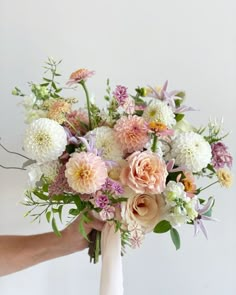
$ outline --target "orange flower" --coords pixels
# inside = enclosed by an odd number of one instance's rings
[[[191,172],[186,172],[184,173],[185,177],[181,181],[183,184],[185,188],[185,191],[190,198],[194,196],[196,193],[196,184],[194,182],[195,180]]]

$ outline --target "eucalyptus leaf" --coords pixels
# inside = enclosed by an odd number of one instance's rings
[[[178,232],[175,228],[171,228],[170,232],[171,238],[176,248],[176,250],[180,249],[180,237]]]

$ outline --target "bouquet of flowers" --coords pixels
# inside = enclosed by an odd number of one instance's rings
[[[30,183],[25,193],[26,198],[24,204],[32,208],[26,213],[38,220],[44,215],[56,234],[60,235],[57,225],[58,220],[65,216],[71,221],[80,216],[79,230],[90,243],[89,253],[91,260],[96,263],[101,252],[101,233],[93,231],[87,238],[83,225],[95,217],[107,222],[108,227],[102,242],[102,256],[107,251],[113,237],[118,235],[118,255],[125,253],[125,246],[137,247],[141,245],[146,233],[164,233],[168,232],[177,250],[180,246],[180,237],[177,229],[183,225],[193,226],[195,235],[200,231],[207,237],[204,221],[215,220],[211,214],[215,203],[214,197],[206,198],[206,193],[202,196],[201,192],[213,184],[230,187],[232,180],[230,169],[232,165],[232,157],[223,141],[226,135],[223,131],[222,122],[212,121],[205,127],[194,127],[185,118],[185,112],[195,110],[185,105],[185,93],[181,91],[168,91],[166,81],[162,87],[137,87],[131,95],[126,86],[117,85],[112,90],[108,79],[105,96],[106,107],[102,108],[93,102],[90,98],[86,83],[88,79],[94,75],[93,71],[82,69],[73,72],[64,88],[57,82],[59,62],[49,59],[46,64],[46,76],[41,84],[30,83],[31,95],[24,95],[18,87],[13,90],[13,94],[22,97],[25,110],[27,126],[24,139],[24,150],[28,158],[22,167],[28,170]],[[69,89],[75,90],[79,87],[83,87],[86,104],[85,108],[77,107],[77,98],[63,95]],[[206,187],[198,187],[197,180],[202,177],[210,180]],[[101,294],[112,294],[107,291]]]

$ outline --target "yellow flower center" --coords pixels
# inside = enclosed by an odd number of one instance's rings
[[[51,143],[51,138],[48,133],[46,133],[41,131],[39,132],[35,135],[35,140],[38,145],[42,147],[49,146]]]

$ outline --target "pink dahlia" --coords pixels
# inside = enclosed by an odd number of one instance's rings
[[[121,172],[120,177],[122,184],[130,187],[134,192],[139,193],[143,193],[158,194],[162,193],[165,187],[166,179],[168,174],[165,162],[161,158],[155,154],[151,152],[147,151],[141,152],[137,151],[128,157],[127,160],[128,161],[127,166],[123,168]]]
[[[82,109],[77,109],[79,110],[75,110],[67,114],[66,117],[67,122],[64,123],[65,126],[71,131],[72,135],[79,133],[82,135],[87,134],[85,133],[89,130],[86,129],[86,125],[89,125],[89,121],[87,112],[86,112]]]
[[[98,156],[92,153],[80,152],[82,153],[74,153],[67,163],[66,168],[65,175],[70,186],[77,192],[83,194],[89,194],[94,193],[101,188],[106,181],[107,176],[108,176],[105,162]]]
[[[232,157],[228,150],[227,146],[225,145],[221,142],[216,142],[218,143],[214,143],[211,145],[212,153],[212,163],[215,169],[223,168],[224,166],[228,166],[230,169],[232,166],[233,159]]]
[[[78,83],[82,81],[86,81],[89,78],[94,75],[94,71],[92,71],[85,69],[80,69],[76,71],[71,74],[68,82],[66,83],[69,85],[77,84]]]
[[[141,117],[134,115],[135,116],[123,117],[119,119],[114,127],[115,135],[123,150],[125,152],[131,153],[138,150],[142,150],[149,139],[148,134],[148,127],[146,121]]]

